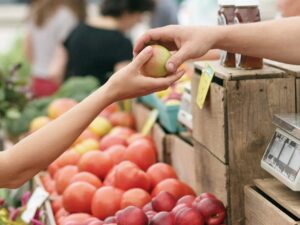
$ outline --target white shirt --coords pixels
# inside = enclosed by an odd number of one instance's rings
[[[49,75],[49,67],[53,57],[56,48],[58,44],[63,43],[73,29],[77,24],[77,20],[75,16],[70,9],[64,6],[59,8],[43,27],[38,27],[34,24],[30,22],[29,30],[31,37],[33,52],[32,74],[35,76],[45,78]]]

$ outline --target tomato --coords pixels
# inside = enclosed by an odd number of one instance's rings
[[[112,168],[106,177],[104,181],[104,185],[107,186],[115,186],[115,179],[116,169],[117,167],[116,166]]]
[[[176,172],[175,171],[172,166],[169,165],[165,163],[157,163],[148,168],[147,173],[151,183],[151,188],[154,188],[157,184],[163,180],[170,178],[177,178]]]
[[[86,220],[87,221],[90,217],[91,219],[91,215],[90,215],[86,213],[74,213],[76,214],[72,214],[64,218],[62,221],[63,224],[70,222],[76,222],[84,224]]]
[[[93,196],[97,189],[92,185],[86,182],[82,182],[80,181],[69,185],[64,192],[63,197],[63,205],[66,210],[71,213],[75,213],[84,212],[89,213],[91,210],[91,204]]]
[[[64,98],[60,99],[58,99],[53,101],[48,107],[48,114],[49,118],[54,119],[58,117],[69,110],[77,104],[77,102],[72,99]]]
[[[134,117],[131,113],[123,112],[114,112],[109,118],[111,122],[114,126],[122,126],[132,128],[136,127],[135,126],[135,121]]]
[[[128,161],[125,161],[116,166],[115,179],[115,186],[123,190],[128,190],[132,188],[140,188],[145,190],[148,191],[150,187],[150,182],[148,177],[145,172],[141,170],[134,164]]]
[[[116,103],[114,103],[110,105],[103,110],[100,114],[100,116],[102,116],[108,118],[114,113],[120,111],[120,108],[118,104]]]
[[[113,163],[110,157],[102,152],[98,151],[92,151],[83,155],[80,160],[78,165],[80,171],[86,171],[92,173],[101,179],[104,179],[113,166]]]
[[[59,223],[60,225],[59,221],[63,219],[69,215],[69,213],[63,208],[59,209],[55,214],[55,219],[58,225]]]
[[[44,174],[46,175],[41,176],[41,181],[43,185],[43,186],[48,193],[54,193],[56,191],[55,182],[51,177],[49,174]]]
[[[144,140],[138,140],[128,146],[126,150],[124,155],[124,159],[132,162],[139,166],[141,169],[145,171],[152,165],[156,162],[156,152],[151,145]]]
[[[150,197],[149,193],[142,189],[138,188],[134,188],[129,190],[124,193],[121,202],[121,209],[123,209],[129,206],[135,206],[141,208],[145,207],[143,206],[145,205],[151,201],[151,197]]]
[[[78,153],[72,150],[71,150],[64,152],[56,161],[56,162],[59,167],[63,167],[67,165],[77,165],[78,161],[79,162],[81,155]]]
[[[100,141],[100,148],[103,152],[104,151],[109,148],[115,145],[120,145],[127,146],[127,143],[125,138],[123,137],[109,134],[109,135],[104,136]]]
[[[75,176],[78,172],[78,167],[76,166],[68,165],[70,166],[66,166],[58,170],[58,171],[55,177],[56,187],[56,191],[57,189],[58,194],[62,194],[68,185],[69,185],[70,181],[74,175]]]
[[[151,193],[152,197],[154,197],[160,193],[161,191],[165,191],[173,195],[175,198],[177,200],[184,196],[186,190],[184,185],[178,180],[173,178],[169,178],[167,179],[166,179],[157,184]]]
[[[80,172],[77,174],[71,179],[70,184],[81,181],[86,182],[92,185],[97,188],[100,188],[102,186],[102,182],[101,181],[98,177],[91,173],[87,172]]]
[[[92,203],[92,215],[98,218],[103,220],[107,217],[112,216],[119,210],[120,210],[120,204],[122,197],[123,193],[124,192],[119,189],[112,187],[106,186],[108,187],[103,187],[97,190],[93,198]]]
[[[104,152],[110,156],[114,164],[115,165],[116,165],[123,161],[124,159],[124,154],[126,149],[127,148],[122,145],[115,145],[110,147]]]
[[[132,134],[128,139],[127,137],[127,144],[129,145],[135,142],[136,141],[140,140],[144,140],[148,142],[153,146],[154,146],[153,140],[150,136],[146,136],[140,133],[134,133],[136,134]]]
[[[51,203],[51,205],[54,215],[63,207],[62,200],[62,196],[57,196]]]
[[[95,133],[88,129],[84,130],[82,134],[78,137],[74,143],[74,145],[78,144],[85,140],[92,139],[98,141],[99,139],[99,138]]]
[[[48,167],[48,169],[47,169],[51,177],[54,178],[54,177],[56,173],[60,168],[57,163],[56,161],[52,162]]]
[[[132,129],[127,127],[117,126],[115,127],[111,130],[109,134],[111,135],[123,137],[123,138],[127,139],[136,132]]]
[[[181,182],[183,187],[184,195],[189,195],[196,196],[196,194],[192,187],[191,187],[187,184],[183,182]]]

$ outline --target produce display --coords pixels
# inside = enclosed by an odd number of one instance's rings
[[[157,153],[152,137],[142,135],[134,130],[135,121],[130,113],[120,111],[118,104],[113,104],[108,107],[91,123],[70,148],[48,167],[48,173],[41,175],[41,180],[44,187],[50,194],[51,204],[57,225],[97,225],[101,224],[120,225],[208,225],[221,225],[225,219],[226,210],[222,202],[210,194],[203,194],[197,197],[194,190],[187,184],[179,180],[173,167],[165,163],[157,162]],[[31,124],[32,132],[38,129],[68,110],[76,104],[72,99],[57,99],[48,106],[48,116],[34,119]]]

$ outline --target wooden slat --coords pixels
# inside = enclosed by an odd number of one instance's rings
[[[192,145],[189,144],[185,142],[181,139],[174,135],[171,140],[170,142],[171,146],[167,146],[170,148],[171,160],[171,164],[174,168],[178,175],[179,179],[185,182],[191,186],[197,193],[199,193],[197,189],[196,182],[196,177],[195,156],[195,151]]]
[[[292,75],[297,76],[295,77],[300,77],[300,65],[287,64],[275,61],[269,60],[264,60],[264,62],[268,65],[272,66],[285,71]]]
[[[297,109],[297,113],[300,113],[300,78],[299,78],[297,79],[296,80],[296,101]]]
[[[283,184],[277,180],[273,178],[268,178],[270,179],[258,179],[254,181],[256,186],[262,191],[275,201],[278,203],[290,212],[297,217],[300,218],[300,193],[292,191],[287,187]]]
[[[193,135],[194,139],[203,145],[211,151],[215,156],[219,158],[222,162],[227,163],[225,149],[225,133],[224,129],[225,115],[225,108],[224,104],[225,100],[224,88],[220,86],[215,83],[212,83],[203,109],[200,109],[196,103],[199,81],[200,79],[198,75],[194,75],[192,83],[192,89],[193,121]]]
[[[136,129],[139,131],[141,131],[143,127],[151,112],[151,110],[142,104],[137,102],[133,102],[132,108],[134,116],[135,116],[136,124]]]
[[[252,188],[253,187],[246,186],[245,189],[245,205],[246,225],[299,225],[300,223],[294,220],[266,199]]]
[[[152,137],[156,147],[157,151],[158,160],[162,162],[165,160],[165,140],[166,134],[159,124],[155,124],[151,132]]]
[[[275,78],[283,77],[287,74],[282,71],[282,70],[266,65],[261,69],[259,70],[244,70],[232,68],[226,68],[220,65],[219,61],[200,61],[195,63],[196,70],[197,69],[201,69],[200,70],[205,67],[205,63],[207,62],[214,67],[214,69],[218,72],[214,75],[221,79],[226,80],[233,80],[254,79]]]
[[[238,224],[243,218],[243,187],[248,184],[251,184],[253,179],[258,178],[263,178],[269,176],[260,166],[260,161],[275,129],[272,123],[272,116],[276,113],[295,113],[295,83],[294,78],[284,78],[282,79],[268,79],[252,80],[230,81],[226,84],[227,88],[227,94],[228,102],[227,106],[228,114],[228,141],[230,186],[231,200],[230,204],[233,210],[242,209],[232,215],[232,224]]]
[[[226,206],[228,205],[228,185],[227,187],[228,181],[228,167],[213,155],[206,149],[201,145],[195,141],[195,157],[196,175],[197,189],[201,192],[209,192],[214,194],[223,201]]]

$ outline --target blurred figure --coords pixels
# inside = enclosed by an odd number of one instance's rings
[[[288,17],[299,16],[300,14],[300,1],[298,0],[278,0],[277,3],[278,8],[281,13],[281,16],[284,17]]]
[[[35,97],[47,96],[52,94],[59,88],[59,80],[54,75],[50,73],[50,65],[53,59],[54,52],[59,43],[63,42],[80,20],[84,20],[86,15],[85,8],[85,0],[39,0],[37,1],[32,1],[30,13],[30,18],[27,35],[26,36],[24,46],[26,55],[32,65],[32,91]]]
[[[164,26],[174,24],[178,24],[178,20],[177,16],[178,10],[177,1],[175,0],[155,0],[155,8],[153,12],[153,14],[151,18],[151,28],[161,27]]]
[[[100,9],[102,17],[98,16],[78,25],[66,40],[61,48],[57,49],[56,55],[58,56],[53,63],[52,71],[59,76],[66,75],[65,78],[72,76],[80,76],[93,75],[103,84],[107,81],[112,72],[119,69],[128,63],[132,58],[132,43],[124,34],[140,21],[144,12],[152,10],[153,6],[153,0],[103,0]],[[62,58],[65,60],[57,60]]]

